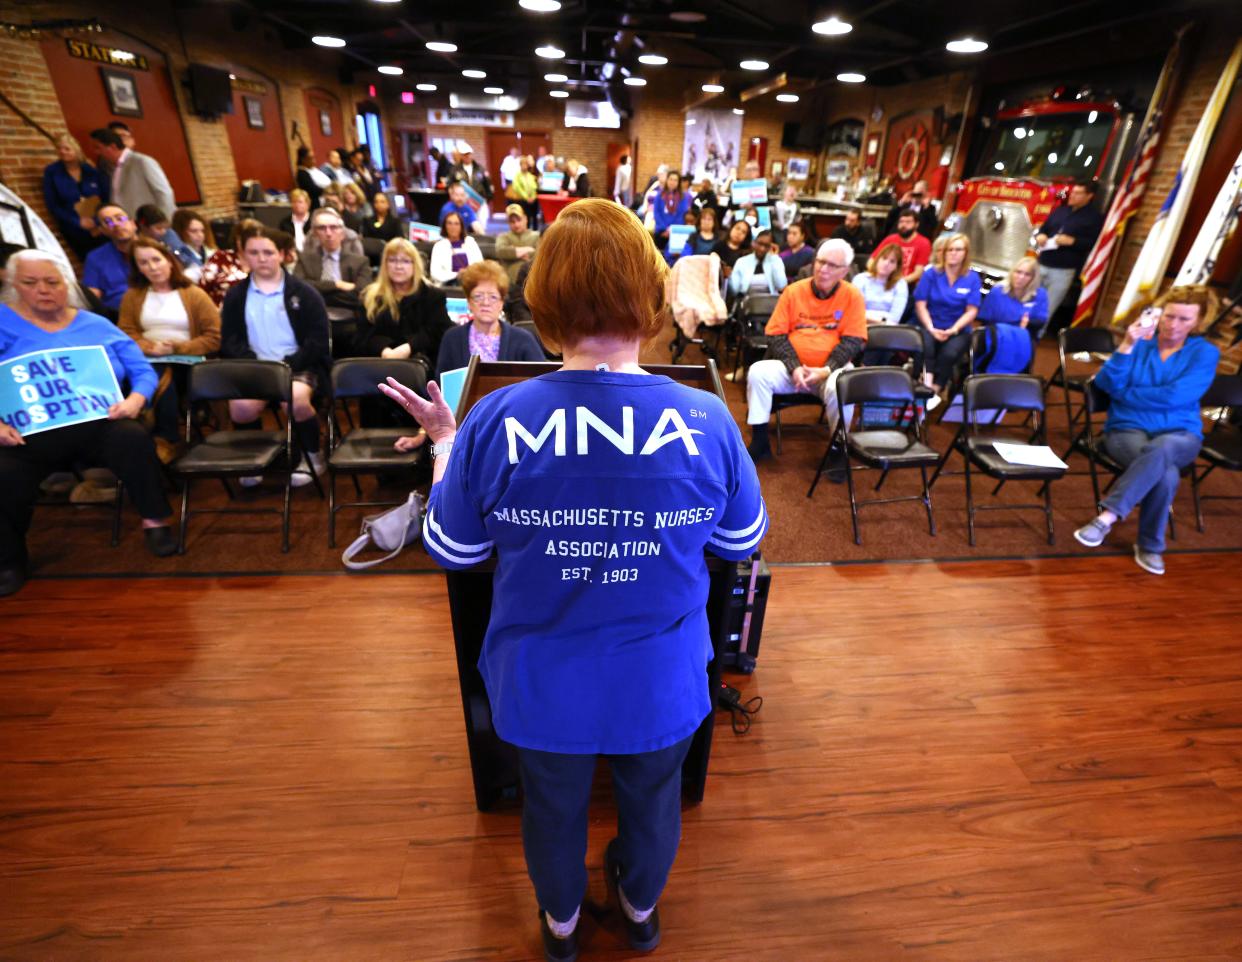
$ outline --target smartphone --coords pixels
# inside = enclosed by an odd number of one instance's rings
[[[1139,320],[1140,326],[1145,332],[1150,332],[1154,330],[1161,316],[1162,312],[1159,308],[1149,307],[1141,313]]]

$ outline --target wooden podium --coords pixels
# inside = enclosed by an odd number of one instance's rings
[[[498,737],[493,728],[490,704],[478,664],[490,617],[495,559],[465,571],[446,571],[448,593],[467,740],[477,807],[484,811],[503,800],[515,800],[519,797],[520,777],[516,750]],[[710,554],[706,556],[710,580],[707,614],[715,655],[708,665],[704,680],[713,707],[695,734],[683,768],[683,796],[694,803],[703,799],[714,724],[716,695],[719,691],[725,616],[734,585],[736,566]],[[555,362],[483,362],[472,356],[455,414],[459,424],[478,398],[508,384],[560,369]],[[714,361],[709,360],[706,366],[644,365],[644,370],[714,393],[723,400],[723,390]]]

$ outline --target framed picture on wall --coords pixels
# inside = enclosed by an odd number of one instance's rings
[[[880,154],[880,149],[882,134],[879,132],[874,132],[868,135],[866,142],[865,166],[872,167],[878,166]]]
[[[255,129],[265,129],[265,124],[263,110],[262,101],[259,97],[244,96],[243,99],[248,127]]]
[[[321,109],[318,111],[319,117],[319,124],[322,136],[327,137],[331,137],[333,133],[331,115],[328,110]]]
[[[115,115],[141,118],[143,113],[134,76],[128,72],[99,67],[107,96],[111,113]]]

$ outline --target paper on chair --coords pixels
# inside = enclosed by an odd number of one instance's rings
[[[1027,445],[995,441],[993,446],[999,455],[1011,464],[1018,464],[1037,467],[1068,469],[1068,465],[1057,456],[1048,445]]]

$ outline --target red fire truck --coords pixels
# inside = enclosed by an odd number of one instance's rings
[[[1033,232],[1064,199],[1070,184],[1080,178],[1096,179],[1100,184],[1095,203],[1106,211],[1123,162],[1138,132],[1134,116],[1115,101],[1100,99],[1062,99],[1057,96],[998,111],[978,158],[973,175],[957,186],[954,208],[945,221],[946,229],[963,232],[970,238],[973,266],[981,273],[987,286],[1004,277],[1018,259],[1033,249]]]

